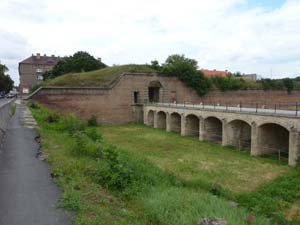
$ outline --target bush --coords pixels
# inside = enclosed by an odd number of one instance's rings
[[[286,221],[285,216],[283,212],[287,207],[290,204],[294,203],[300,196],[300,175],[298,169],[294,169],[296,170],[286,175],[277,178],[271,182],[263,186],[256,191],[251,193],[245,193],[239,196],[238,199],[241,204],[256,213],[263,214],[269,216],[275,222],[279,224],[288,224],[288,221]]]
[[[91,71],[104,68],[108,66],[106,65],[99,60],[95,58],[88,53],[83,51],[77,51],[73,56],[67,57],[62,58],[53,68],[52,70],[48,71],[47,71],[43,74],[44,80],[51,79],[61,75],[73,72],[78,72]]]
[[[197,61],[192,59],[187,58],[183,55],[172,55],[167,58],[165,62],[161,67],[159,71],[161,73],[170,76],[176,76],[181,80],[189,87],[195,89],[197,93],[201,96],[206,94],[210,87],[211,86],[209,81],[202,73],[198,71],[198,68]],[[157,62],[154,62],[154,66],[152,62],[152,66],[158,67]]]
[[[35,109],[39,109],[40,108],[38,104],[34,102],[30,102],[29,105],[30,108]]]
[[[44,122],[51,123],[57,123],[59,121],[60,117],[59,115],[53,112],[50,113],[50,114],[46,116],[44,120],[46,121]]]
[[[90,138],[85,132],[79,131],[72,135],[74,139],[74,143],[70,146],[70,150],[73,156],[79,157],[83,156],[87,157],[91,157],[95,159],[103,158],[102,143],[99,141],[95,141]]]
[[[85,127],[84,123],[73,114],[68,115],[70,116],[64,117],[63,122],[65,124],[66,128],[70,134],[74,134],[79,131],[83,131],[85,128]]]
[[[95,117],[94,115],[90,117],[87,122],[88,124],[88,126],[97,126],[97,120],[96,115]]]
[[[85,132],[85,133],[91,140],[96,141],[103,141],[103,137],[102,136],[98,131],[96,128],[88,128],[90,129],[86,129]]]
[[[247,89],[249,85],[249,81],[248,84],[243,78],[232,76],[234,75],[229,75],[225,77],[217,76],[213,76],[209,78],[210,81],[213,86],[218,89],[222,91],[236,90]]]
[[[199,191],[192,190],[184,188],[169,187],[167,188],[159,188],[155,189],[142,199],[142,206],[145,208],[146,216],[150,222],[149,224],[170,224],[175,225],[198,224],[201,218],[223,218],[227,220],[230,225],[245,225],[249,223],[246,221],[247,213],[245,210],[234,207],[230,207],[227,201],[221,198]],[[259,216],[257,216],[253,224],[260,225],[265,225],[270,224],[267,220]]]
[[[180,182],[174,177],[164,173],[157,167],[153,165],[146,160],[140,158],[132,154],[126,153],[119,149],[114,146],[109,146],[106,148],[104,148],[104,160],[105,164],[103,164],[103,161],[99,162],[102,166],[98,171],[99,179],[100,184],[103,185],[109,189],[121,193],[124,197],[131,198],[138,195],[139,193],[143,193],[149,190],[154,186],[171,186],[169,185],[181,186],[181,182]]]

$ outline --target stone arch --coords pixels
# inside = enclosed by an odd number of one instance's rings
[[[288,157],[289,151],[289,130],[281,125],[274,123],[263,123],[265,124],[261,124],[258,128],[258,136],[257,134],[258,142],[258,146],[260,154],[264,155],[269,154],[276,154],[280,151],[283,155]]]
[[[160,102],[162,97],[161,95],[162,93],[162,91],[161,91],[163,87],[160,81],[158,80],[154,80],[149,82],[147,87],[148,89],[148,101],[151,102]]]
[[[199,117],[193,114],[190,114],[185,117],[185,130],[186,136],[200,137],[199,136]]]
[[[229,145],[233,146],[239,149],[244,149],[251,150],[251,125],[249,125],[246,121],[237,119],[229,122],[226,127],[226,133],[228,142],[228,146]]]
[[[178,113],[174,112],[170,114],[170,131],[176,132],[180,133],[181,131],[181,115]]]
[[[166,127],[166,117],[167,117],[165,112],[161,111],[160,110],[157,114],[157,128],[165,129]]]
[[[211,141],[217,143],[222,143],[222,134],[223,126],[222,122],[219,118],[215,117],[208,117],[204,119],[204,136],[203,134],[204,140],[206,140]]]
[[[284,128],[287,130],[290,130],[290,127],[288,123],[285,123],[279,120],[275,120],[277,121],[275,123],[274,120],[264,120],[262,121],[257,123],[257,127],[260,127],[266,124],[275,124]]]
[[[154,126],[154,111],[153,110],[149,110],[148,113],[147,117],[148,121],[148,125],[150,126]]]

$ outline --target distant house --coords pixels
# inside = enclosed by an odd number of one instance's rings
[[[241,76],[245,79],[256,81],[257,79],[257,74],[242,74]]]
[[[226,69],[225,71],[213,70],[202,69],[200,70],[205,76],[209,77],[214,76],[222,76],[224,77],[228,75],[229,73]]]
[[[57,63],[61,58],[53,55],[51,56],[43,55],[43,56],[38,53],[36,54],[38,55],[33,55],[19,63],[19,67],[20,87],[20,92],[25,94],[28,93],[30,88],[39,83],[43,80],[42,74],[46,71],[48,71],[52,69]]]

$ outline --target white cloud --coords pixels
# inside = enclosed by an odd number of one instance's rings
[[[287,0],[282,7],[271,10],[260,7],[252,8],[246,8],[246,0],[188,0],[184,1],[174,0],[154,1],[136,0],[129,0],[125,1],[115,0],[106,1],[102,0],[1,0],[0,11],[0,37],[8,33],[20,38],[16,40],[12,37],[7,37],[7,42],[0,41],[1,59],[5,62],[9,60],[20,61],[34,52],[61,55],[69,55],[78,50],[85,50],[99,57],[109,64],[140,63],[148,62],[155,58],[162,61],[169,55],[175,53],[183,53],[190,57],[197,59],[200,67],[222,69],[228,69],[232,71],[253,72],[268,76],[272,67],[273,74],[280,76],[300,74],[300,0]],[[16,79],[17,63],[8,65]]]

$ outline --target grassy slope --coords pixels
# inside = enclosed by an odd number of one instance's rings
[[[285,165],[280,165],[275,159],[265,158],[256,158],[250,157],[248,152],[239,152],[230,148],[223,148],[218,145],[210,143],[200,142],[194,138],[182,137],[178,134],[172,133],[168,133],[163,130],[155,129],[142,125],[128,124],[130,125],[108,126],[102,126],[100,129],[106,138],[117,145],[121,146],[129,151],[148,159],[166,171],[179,177],[185,180],[188,185],[196,189],[201,189],[208,190],[213,193],[218,193],[220,189],[214,189],[219,185],[224,188],[221,194],[226,198],[235,199],[242,205],[248,208],[257,215],[261,214],[271,218],[275,225],[275,221],[279,224],[300,224],[300,177],[299,168],[290,168]],[[290,222],[286,222],[286,217]]]
[[[97,183],[93,175],[102,162],[90,157],[74,157],[70,152],[70,147],[73,146],[75,139],[66,132],[60,131],[56,128],[61,126],[54,123],[50,124],[45,121],[46,110],[32,109],[33,113],[39,124],[41,136],[43,153],[51,164],[52,172],[56,181],[61,187],[63,191],[61,206],[75,211],[74,224],[89,225],[100,225],[121,224],[140,225],[144,224],[155,225],[196,225],[199,219],[205,217],[221,217],[226,218],[231,225],[246,225],[247,210],[240,208],[231,205],[225,200],[202,190],[194,190],[180,186],[173,185],[165,186],[156,185],[146,192],[142,192],[133,199],[129,200],[119,197],[118,193],[111,192]],[[258,216],[253,224],[260,225],[266,225],[270,224],[266,219]],[[150,174],[152,170],[147,171]]]
[[[44,85],[51,86],[87,86],[91,87],[100,86],[104,86],[108,84],[112,81],[119,77],[123,72],[142,72],[147,73],[156,72],[149,67],[150,66],[144,65],[124,65],[120,66],[116,66],[108,67],[104,69],[89,72],[75,73],[67,74],[48,81]]]
[[[110,126],[102,126],[100,130],[108,140],[130,151],[145,157],[163,169],[187,181],[197,184],[217,184],[234,192],[251,191],[255,189],[259,186],[290,170],[287,166],[279,165],[272,160],[259,158],[254,158],[250,157],[248,152],[240,152],[227,148],[223,148],[216,144],[200,142],[196,139],[187,137],[183,139],[179,134],[171,133],[167,133],[162,130],[150,128],[142,125],[135,125]]]

